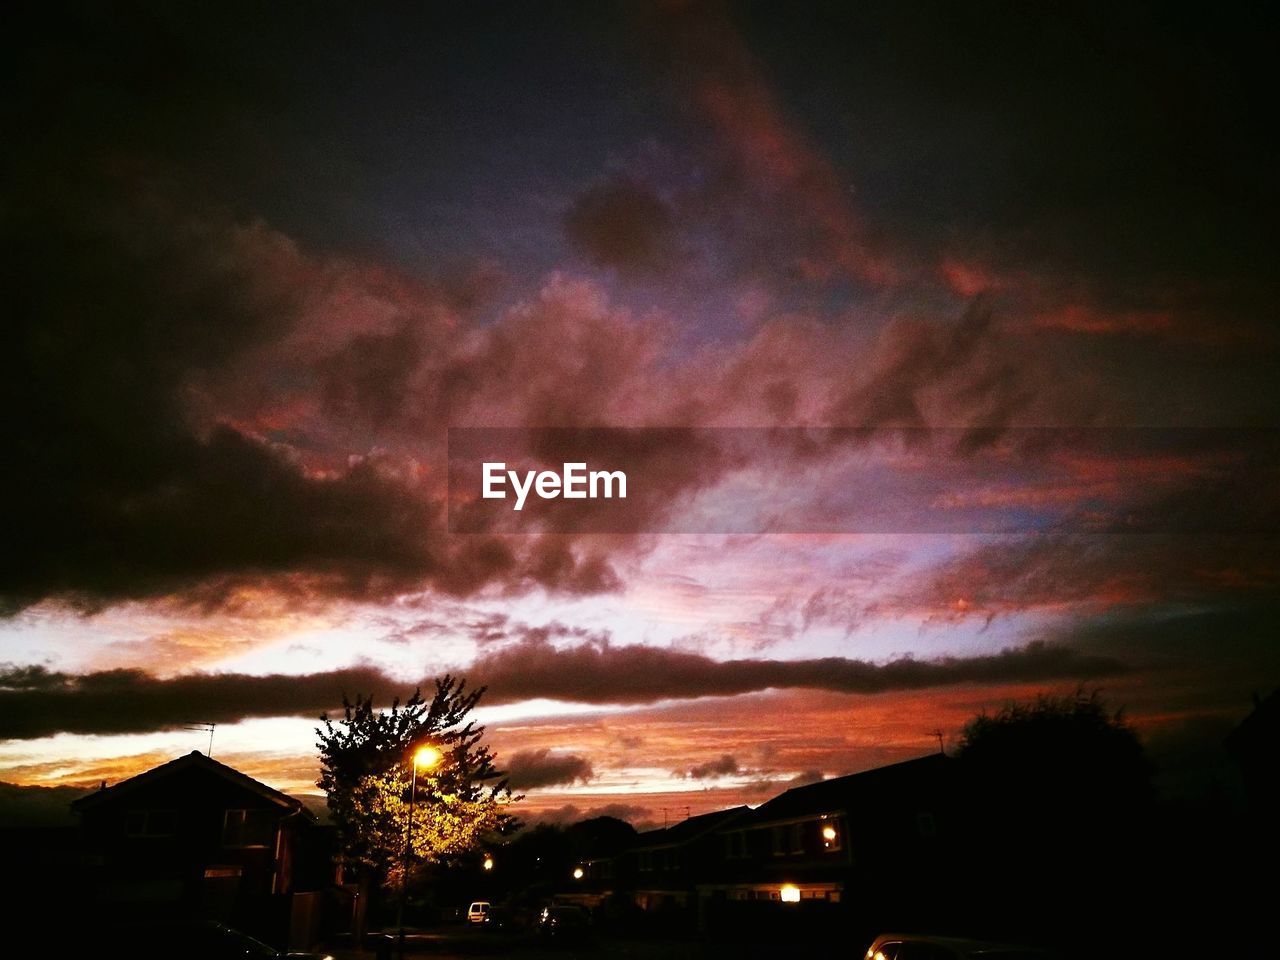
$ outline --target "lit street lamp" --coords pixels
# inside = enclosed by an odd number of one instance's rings
[[[444,757],[439,749],[428,745],[420,748],[413,754],[409,808],[406,826],[402,871],[402,882],[397,911],[398,940],[400,960],[404,959],[405,943],[404,914],[411,853],[413,819],[416,796],[416,782],[418,769],[430,770],[437,766]]]

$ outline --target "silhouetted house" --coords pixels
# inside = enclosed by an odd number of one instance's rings
[[[1274,828],[1276,824],[1275,812],[1280,806],[1280,688],[1264,699],[1255,700],[1255,709],[1228,735],[1225,747],[1240,769],[1247,803],[1251,812],[1263,814]]]
[[[74,801],[71,809],[80,816],[83,896],[89,904],[118,913],[220,919],[283,942],[286,938],[295,943],[309,938],[298,927],[314,927],[318,901],[293,895],[322,890],[334,879],[326,835],[302,803],[228,766],[194,752]]]
[[[742,806],[691,817],[665,828],[640,833],[626,861],[626,872],[631,882],[631,893],[635,904],[647,913],[665,917],[676,925],[692,918],[696,905],[698,884],[715,866],[720,857],[720,838],[716,831],[724,829],[750,815],[750,808]]]
[[[560,878],[555,899],[562,903],[575,903],[593,910],[617,892],[621,883],[625,888],[626,878],[622,856],[634,843],[637,835],[633,826],[615,817],[601,816],[573,824],[565,831],[570,863],[567,875]]]
[[[703,870],[697,884],[701,924],[749,929],[755,926],[785,924],[803,914],[803,928],[865,920],[871,928],[892,924],[894,910],[902,908],[904,923],[917,923],[947,898],[952,762],[939,754],[790,789],[717,831],[718,861]]]

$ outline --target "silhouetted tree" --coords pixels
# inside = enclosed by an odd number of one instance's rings
[[[1064,917],[1079,929],[1101,920],[1124,901],[1118,877],[1132,882],[1141,862],[1153,803],[1152,770],[1139,739],[1120,711],[1110,711],[1097,692],[1079,691],[1067,697],[1040,696],[1032,702],[1010,704],[994,714],[981,714],[965,726],[957,758],[966,804],[970,867],[981,872],[984,882],[968,890],[1005,921],[1062,931]]]
[[[414,864],[438,862],[470,851],[487,835],[504,831],[512,823],[506,807],[515,800],[493,762],[493,754],[482,742],[484,728],[467,719],[483,694],[483,688],[467,692],[465,682],[446,676],[435,681],[435,694],[427,701],[418,689],[407,701],[393,700],[390,710],[376,711],[372,697],[344,698],[341,718],[320,717],[324,725],[317,730],[322,772],[317,784],[325,791],[347,865],[357,869],[363,893],[374,883],[396,886],[406,881],[402,868],[408,826],[414,753],[425,745],[435,747],[442,756],[436,767],[418,773],[410,851]]]
[[[1038,818],[1050,808],[1071,822],[1145,805],[1152,797],[1151,768],[1139,739],[1120,711],[1110,711],[1097,692],[1078,691],[1073,696],[1057,697],[1043,695],[1028,703],[1009,704],[993,715],[982,713],[965,726],[958,753],[961,767],[970,784],[981,787],[992,804],[1006,807],[1013,804]]]

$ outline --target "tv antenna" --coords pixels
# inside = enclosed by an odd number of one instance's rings
[[[182,729],[197,731],[207,731],[209,736],[208,745],[206,756],[211,759],[213,739],[216,723],[212,722],[190,721],[185,721]]]

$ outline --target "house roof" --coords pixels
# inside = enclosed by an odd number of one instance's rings
[[[1254,710],[1242,720],[1240,724],[1230,732],[1226,740],[1226,748],[1232,753],[1237,755],[1259,747],[1273,748],[1280,726],[1280,689],[1277,689],[1264,699],[1256,701]]]
[[[74,811],[81,812],[130,794],[137,789],[178,773],[193,769],[201,770],[221,777],[241,788],[252,792],[284,809],[303,812],[307,817],[314,818],[300,801],[262,783],[231,767],[214,760],[196,750],[186,755],[153,768],[118,783],[75,800],[71,805]]]
[[[938,753],[845,776],[828,779],[790,789],[757,808],[753,820],[762,823],[846,809],[860,800],[876,798],[888,790],[909,789],[914,786],[925,786],[936,780],[951,762],[950,758]]]
[[[744,806],[711,812],[688,818],[668,827],[644,832],[637,836],[635,848],[667,846],[686,843],[717,829],[734,819],[749,812],[751,808]]]

